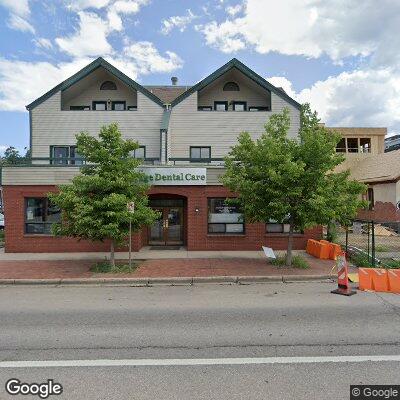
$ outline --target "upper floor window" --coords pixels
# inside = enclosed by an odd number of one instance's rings
[[[209,146],[191,146],[190,149],[190,158],[192,161],[199,160],[206,160],[211,158],[211,147]]]
[[[223,87],[223,91],[240,91],[240,89],[237,83],[233,82],[227,82]]]
[[[82,165],[83,161],[82,157],[78,154],[76,146],[69,146],[51,146],[50,149],[51,164],[60,165]]]
[[[131,156],[138,159],[145,159],[146,157],[146,147],[144,146],[138,146],[140,147],[136,149],[131,152]]]
[[[360,138],[360,149],[362,153],[370,153],[371,151],[371,139],[369,138]]]
[[[85,111],[89,111],[91,108],[90,106],[76,105],[72,105],[74,106],[70,106],[70,110],[75,111],[81,111],[81,110]]]
[[[246,111],[247,109],[247,102],[241,101],[234,101],[233,104],[233,110],[236,111]]]
[[[119,111],[125,111],[126,109],[126,102],[124,101],[112,101],[112,110]]]
[[[215,101],[214,104],[214,110],[217,111],[227,111],[228,109],[228,102],[226,101]]]
[[[107,109],[107,102],[105,101],[93,101],[92,104],[92,109],[96,111],[106,111]]]
[[[106,81],[102,83],[100,87],[100,90],[117,90],[117,87],[115,83],[111,81]]]
[[[60,209],[56,206],[52,205],[47,198],[35,198],[31,197],[25,199],[25,233],[30,234],[51,234],[51,227],[53,223],[58,223],[61,219],[61,214]]]

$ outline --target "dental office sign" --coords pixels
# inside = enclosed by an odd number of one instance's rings
[[[167,168],[150,168],[144,167],[140,169],[147,177],[149,185],[206,185],[207,177],[206,172],[206,168],[177,168],[173,167]]]

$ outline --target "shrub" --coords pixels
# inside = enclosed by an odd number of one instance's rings
[[[132,265],[130,268],[129,264],[117,264],[114,266],[107,262],[101,262],[93,265],[90,269],[91,272],[98,273],[130,273],[134,272],[137,268],[138,267],[138,263],[132,263]]]
[[[293,268],[304,269],[308,269],[309,265],[305,258],[299,255],[295,255],[292,260],[292,266]],[[286,255],[281,255],[283,256],[278,256],[277,258],[272,260],[272,264],[279,267],[286,266]]]

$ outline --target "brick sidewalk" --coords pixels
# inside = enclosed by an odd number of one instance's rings
[[[204,259],[155,259],[142,262],[136,271],[130,274],[94,274],[89,270],[94,261],[0,261],[0,279],[51,279],[116,277],[120,278],[129,277],[135,278],[186,277],[229,276],[242,276],[307,275],[325,275],[329,274],[334,264],[333,260],[319,260],[305,255],[310,265],[309,269],[299,269],[273,266],[262,259],[245,259],[241,258],[229,259],[220,259],[216,258]]]

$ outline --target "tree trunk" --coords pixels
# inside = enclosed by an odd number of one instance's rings
[[[110,251],[110,263],[112,267],[115,267],[115,243],[113,239],[111,240]]]
[[[293,241],[293,237],[294,225],[292,219],[290,222],[290,226],[288,239],[288,243],[286,259],[286,265],[290,267],[292,266],[292,255]]]

